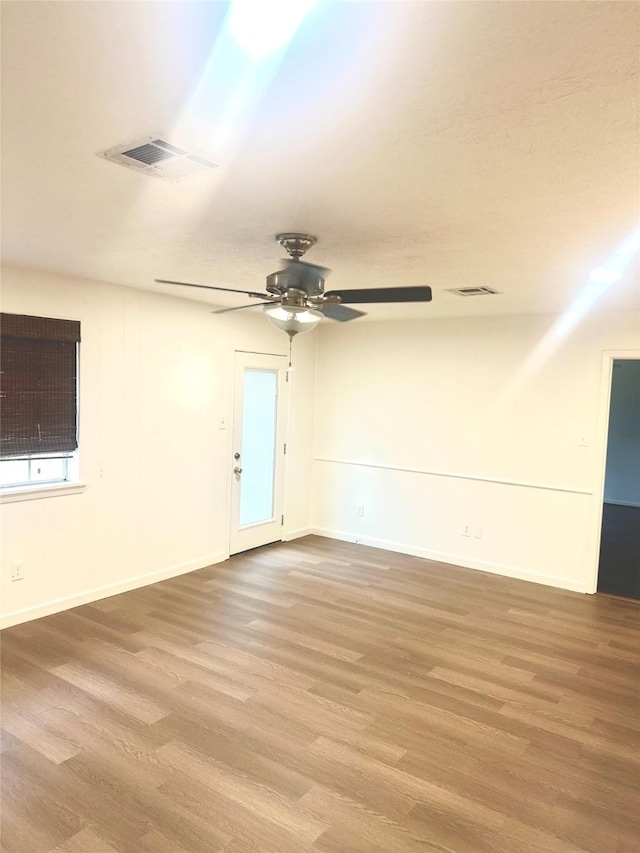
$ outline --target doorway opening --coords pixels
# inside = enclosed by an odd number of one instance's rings
[[[609,411],[598,570],[597,591],[640,600],[640,359],[613,359]]]

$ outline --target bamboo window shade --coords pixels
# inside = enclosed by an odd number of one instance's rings
[[[0,318],[0,456],[20,456],[32,454],[69,453],[77,449],[77,345],[80,340],[80,321],[1,313]]]

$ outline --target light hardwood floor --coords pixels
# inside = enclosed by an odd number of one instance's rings
[[[223,564],[3,631],[3,852],[12,853],[366,853],[636,853],[638,846],[638,677],[639,607],[635,602],[573,593],[317,537],[242,554]]]

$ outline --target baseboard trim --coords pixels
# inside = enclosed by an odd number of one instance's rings
[[[291,531],[287,531],[284,536],[284,541],[289,541],[300,538],[305,536],[314,534],[316,532],[314,527],[306,527]]]
[[[228,559],[228,553],[220,552],[187,563],[179,564],[157,571],[134,577],[124,581],[84,591],[75,595],[46,602],[36,606],[17,611],[11,612],[0,617],[0,629],[6,628],[106,598],[201,569]]]
[[[320,536],[345,542],[358,543],[372,547],[449,564],[459,567],[477,570],[512,578],[582,593],[590,592],[586,583],[562,577],[535,573],[517,567],[471,559],[460,555],[420,548],[397,542],[361,536],[356,534],[321,528],[314,528],[310,532]]]

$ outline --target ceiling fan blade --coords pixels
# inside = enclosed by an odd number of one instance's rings
[[[186,286],[210,290],[214,290],[245,294],[253,298],[268,299],[270,298],[270,294],[266,293],[250,292],[250,291],[221,287],[215,286],[209,286],[191,283],[169,280],[155,279],[155,282],[160,283],[173,285]]]
[[[343,304],[352,303],[387,303],[410,302],[427,302],[432,300],[432,292],[430,287],[426,286],[409,287],[371,288],[347,290],[326,291],[325,296],[338,295]]]
[[[361,311],[344,306],[340,304],[325,304],[317,307],[317,310],[321,311],[327,318],[341,322],[352,320],[362,316],[366,316],[366,312]]]
[[[267,305],[278,304],[279,300],[274,300],[269,302],[260,302],[243,305],[229,308],[220,309],[210,312],[213,314],[220,314],[235,311],[258,307]]]

